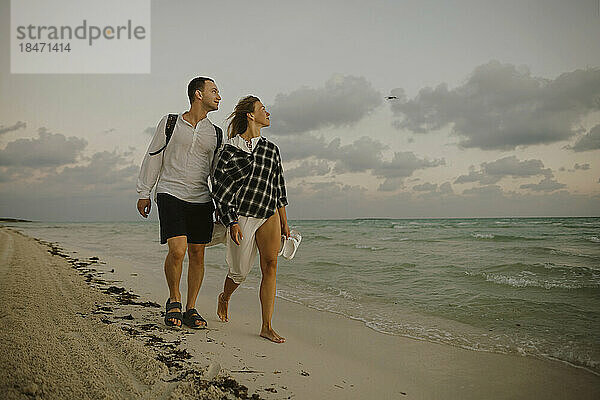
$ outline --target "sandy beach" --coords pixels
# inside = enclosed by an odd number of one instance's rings
[[[600,376],[562,363],[519,356],[474,351],[375,332],[360,322],[335,314],[318,311],[277,298],[273,327],[287,339],[285,344],[275,344],[258,337],[260,314],[258,294],[240,289],[230,301],[230,323],[220,323],[215,314],[218,287],[203,286],[197,303],[214,312],[204,314],[210,329],[171,331],[162,324],[163,298],[142,298],[115,283],[104,280],[95,265],[103,261],[95,258],[74,259],[52,244],[46,244],[7,228],[0,228],[0,299],[4,306],[0,318],[0,393],[2,398],[94,399],[115,398],[173,399],[180,398],[355,399],[592,399],[600,398]]]

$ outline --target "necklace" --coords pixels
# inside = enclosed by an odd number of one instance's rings
[[[242,137],[246,143],[250,151],[252,151],[252,140],[248,140]]]

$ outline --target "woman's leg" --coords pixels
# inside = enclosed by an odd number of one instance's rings
[[[274,308],[276,285],[277,258],[280,247],[281,239],[281,231],[278,213],[274,213],[256,232],[256,241],[260,255],[260,264],[262,273],[262,277],[260,289],[260,298],[262,310],[262,326],[260,336],[277,343],[283,343],[285,339],[277,334],[271,327],[271,320]]]
[[[228,322],[228,302],[230,298],[234,291],[238,288],[240,284],[235,283],[230,277],[226,277],[224,284],[223,292],[219,294],[218,299],[217,315],[221,320],[223,322]]]
[[[229,234],[227,236],[227,248],[226,261],[229,267],[228,274],[224,283],[224,287],[223,292],[219,294],[217,302],[217,314],[222,322],[228,322],[228,303],[232,294],[245,279],[256,259],[257,249],[255,238],[256,231],[262,224],[266,220],[242,216],[239,216],[238,221],[243,237],[239,245],[232,240]]]

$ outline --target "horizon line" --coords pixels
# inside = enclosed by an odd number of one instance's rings
[[[461,219],[504,219],[508,218],[513,219],[531,219],[554,218],[600,218],[600,215],[583,215],[579,216],[496,216],[474,217],[362,217],[340,218],[290,218],[289,221],[345,221],[368,220],[433,220],[440,219],[444,220]],[[122,223],[145,222],[159,222],[158,219],[146,220],[65,220],[28,220],[24,218],[0,217],[0,223],[87,223]]]

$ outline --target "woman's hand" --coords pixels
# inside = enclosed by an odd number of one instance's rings
[[[243,236],[240,228],[238,223],[235,223],[230,226],[230,235],[233,241],[238,245],[240,245],[240,243],[243,238]]]
[[[290,230],[287,221],[281,223],[281,234],[285,236],[287,240],[288,237],[289,239],[290,234]]]

